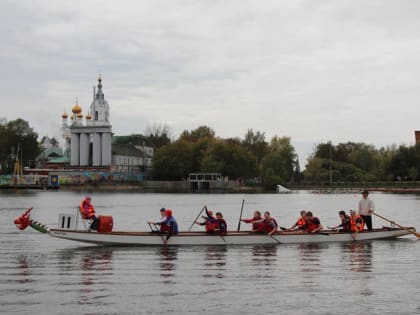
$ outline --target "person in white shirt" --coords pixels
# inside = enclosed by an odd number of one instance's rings
[[[370,193],[366,190],[365,189],[362,193],[362,198],[359,202],[358,209],[358,213],[363,219],[368,230],[371,231],[372,229],[372,213],[374,210],[374,202],[370,199],[368,198],[369,194]]]

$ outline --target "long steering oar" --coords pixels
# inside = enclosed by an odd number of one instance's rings
[[[244,205],[245,200],[243,198],[242,203],[240,215],[240,218],[239,219],[237,231],[239,232],[240,230],[242,216]]]
[[[188,230],[188,232],[190,232],[195,223],[198,219],[204,210],[207,209],[207,206],[204,206],[199,213],[193,222]]]
[[[414,235],[418,238],[420,238],[420,233],[416,233],[416,232],[406,227],[402,226],[398,224],[394,221],[390,220],[375,212],[372,212],[372,214],[394,225],[395,225],[400,228],[405,230],[410,233]]]

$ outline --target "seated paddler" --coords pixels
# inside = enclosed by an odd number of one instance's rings
[[[217,226],[217,218],[213,215],[213,211],[209,210],[206,207],[205,212],[206,210],[206,216],[202,216],[202,218],[205,220],[202,222],[197,221],[194,223],[202,226],[205,226],[205,229],[207,233],[213,233],[215,229]]]
[[[177,235],[178,233],[178,225],[176,220],[173,214],[171,209],[166,209],[165,214],[165,219],[162,221],[148,221],[149,224],[161,225],[161,230],[160,228],[161,233],[167,235],[165,240],[165,244],[167,242],[172,235]]]
[[[227,231],[227,224],[223,217],[223,215],[221,212],[217,212],[216,215],[216,226],[214,230],[214,232],[216,232],[220,234],[222,236],[226,235]]]
[[[92,196],[88,195],[81,201],[79,208],[83,219],[92,221],[91,222],[91,224],[89,228],[89,231],[93,230],[97,230],[99,221],[96,215],[93,204],[91,202],[91,197]]]
[[[264,214],[264,218],[261,219],[261,220],[254,222],[257,223],[261,223],[261,232],[271,236],[272,235],[277,232],[278,228],[278,224],[275,218],[272,217],[270,212],[268,211],[267,210]]]
[[[259,211],[254,211],[253,217],[248,219],[241,219],[241,221],[245,223],[252,224],[252,232],[261,232],[262,230],[262,219],[261,212]]]

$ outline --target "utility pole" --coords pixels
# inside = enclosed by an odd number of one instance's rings
[[[329,176],[330,188],[332,185],[332,143],[333,142],[329,141],[330,160],[329,171]]]

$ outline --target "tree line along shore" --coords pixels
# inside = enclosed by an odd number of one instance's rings
[[[379,148],[369,144],[358,142],[346,142],[334,144],[330,142],[316,144],[302,172],[298,157],[289,137],[277,136],[267,139],[264,132],[249,129],[243,137],[227,138],[218,137],[213,129],[207,126],[201,126],[192,130],[185,130],[176,138],[171,139],[169,127],[150,128],[142,137],[154,148],[153,167],[148,179],[156,181],[185,181],[189,174],[198,172],[209,173],[220,173],[224,177],[238,182],[238,186],[260,188],[271,191],[279,184],[298,189],[313,188],[356,188],[363,187],[405,189],[420,189],[420,143],[413,145],[391,145]],[[0,118],[0,174],[12,174],[19,143],[24,166],[30,166],[30,161],[34,161],[41,151],[40,141],[37,134],[26,120],[20,119],[9,121]],[[132,138],[140,135],[132,135],[118,139],[129,144]]]

